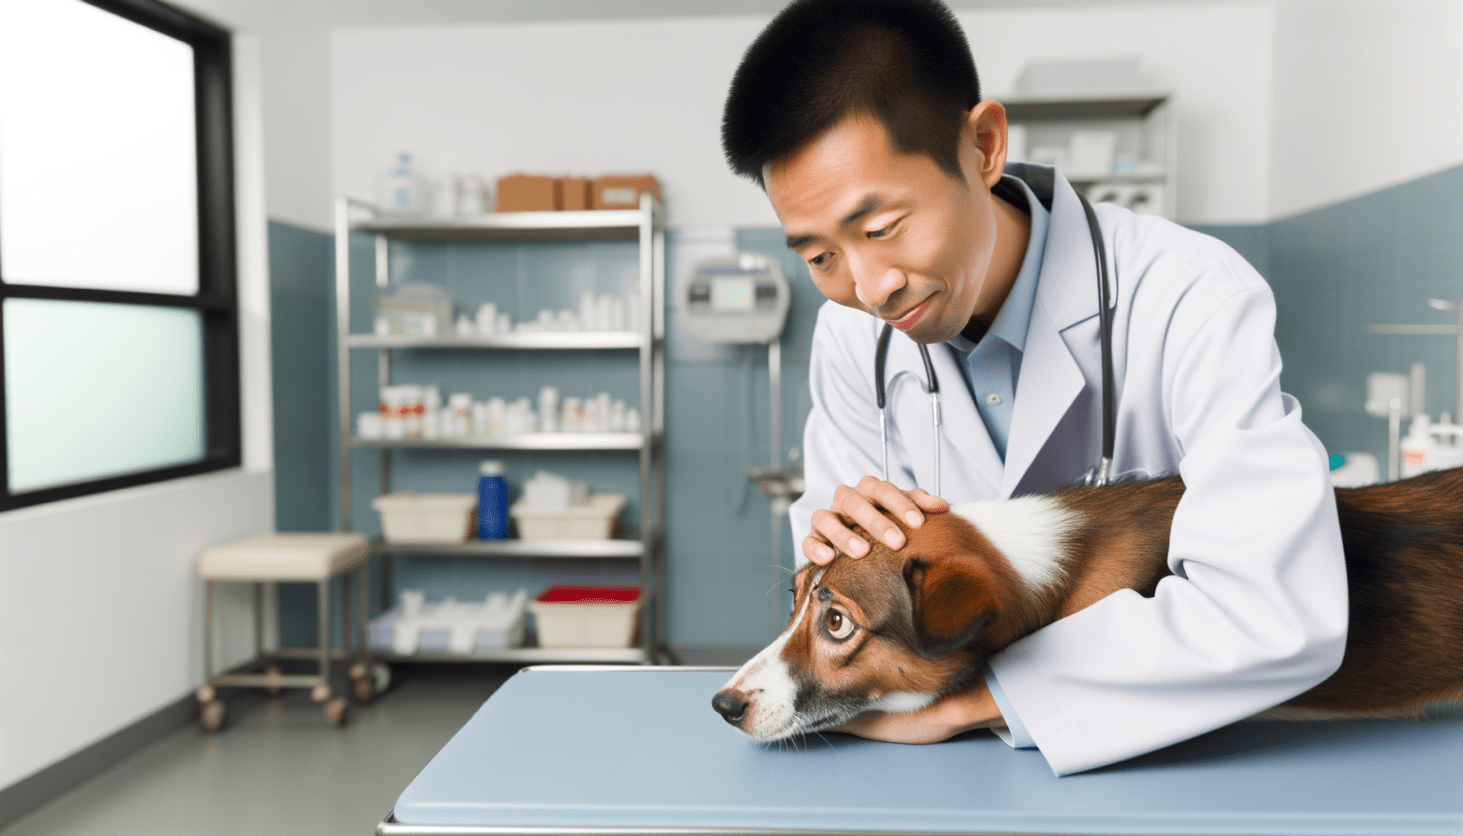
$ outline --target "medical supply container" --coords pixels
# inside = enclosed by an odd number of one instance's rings
[[[453,333],[453,314],[454,304],[451,296],[440,287],[422,282],[389,286],[377,292],[374,299],[375,315],[375,336],[429,338],[444,337]]]
[[[507,535],[508,487],[503,476],[503,463],[494,459],[481,462],[478,486],[478,502],[477,531],[479,539],[488,540],[498,540],[505,539]]]
[[[373,498],[370,505],[380,514],[384,539],[388,542],[463,542],[471,539],[474,529],[478,498],[471,494],[438,494],[401,491]]]
[[[501,591],[491,592],[483,602],[460,602],[450,598],[429,604],[421,591],[402,590],[401,604],[372,619],[370,623],[370,645],[375,650],[406,656],[418,653],[450,653],[460,655],[471,654],[481,649],[518,647],[523,644],[526,627],[527,591],[520,588],[512,597]]]
[[[628,501],[625,494],[590,494],[587,506],[558,509],[533,508],[520,499],[509,511],[517,523],[520,537],[524,540],[557,540],[561,539],[600,540],[612,538],[616,519]]]
[[[429,198],[427,180],[413,168],[411,154],[401,153],[398,157],[397,164],[378,180],[378,198],[381,209],[384,213],[403,215],[421,215],[426,213],[429,207]]]
[[[540,647],[629,647],[634,643],[642,590],[634,587],[552,586],[527,605],[536,620],[538,640]]]

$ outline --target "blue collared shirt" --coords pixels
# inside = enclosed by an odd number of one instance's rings
[[[976,344],[962,335],[946,342],[954,352],[978,411],[1000,458],[1004,463],[1010,430],[1016,388],[1042,264],[1049,223],[1049,214],[1026,184],[1018,178],[1006,175],[1007,184],[1018,186],[1026,198],[1030,217],[1030,234],[1024,258],[1012,288],[985,336]]]

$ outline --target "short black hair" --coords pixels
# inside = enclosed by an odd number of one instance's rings
[[[966,114],[980,102],[979,80],[967,40],[953,13],[940,0],[794,0],[769,23],[747,50],[734,76],[724,109],[722,129],[723,150],[732,171],[763,186],[763,167],[795,152],[849,115],[866,114],[881,121],[898,152],[926,154],[955,179],[964,182],[958,156],[959,136]]]

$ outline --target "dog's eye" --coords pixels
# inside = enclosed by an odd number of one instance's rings
[[[826,621],[827,630],[832,638],[839,640],[846,638],[855,630],[855,623],[838,610],[830,608],[827,614]]]

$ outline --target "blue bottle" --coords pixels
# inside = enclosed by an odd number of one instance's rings
[[[478,489],[479,502],[478,511],[478,537],[485,540],[505,539],[507,534],[508,500],[508,487],[503,475],[503,463],[494,459],[481,462]]]

